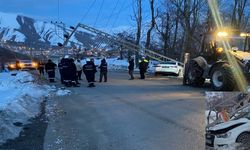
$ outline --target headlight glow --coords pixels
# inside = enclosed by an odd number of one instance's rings
[[[220,47],[215,50],[219,53],[222,53],[223,52],[223,48],[221,47]]]
[[[32,66],[35,67],[39,66],[38,65],[36,62],[32,62]]]
[[[14,64],[10,64],[9,67],[13,69],[14,67],[15,69],[15,65]]]
[[[227,32],[219,32],[218,31],[217,36],[221,37],[225,37],[229,35],[228,34]]]
[[[19,63],[19,65],[18,63],[19,67],[24,67],[24,63]]]

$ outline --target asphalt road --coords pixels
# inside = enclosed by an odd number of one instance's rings
[[[81,87],[67,88],[73,92],[70,96],[58,97],[48,102],[48,110],[47,115],[49,120],[44,141],[44,149],[49,150],[135,150],[200,150],[205,149],[204,134],[205,122],[204,109],[204,93],[205,89],[194,88],[181,85],[182,81],[180,79],[163,77],[151,78],[144,80],[137,79],[133,80],[128,80],[128,75],[124,72],[112,72],[108,74],[108,83],[96,83],[96,88],[87,88],[87,84],[85,80],[81,81]],[[58,82],[56,86],[61,86]]]

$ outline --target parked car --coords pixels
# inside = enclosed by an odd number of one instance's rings
[[[30,60],[18,60],[16,64],[17,64],[17,69],[26,70],[37,69],[38,67],[38,63],[34,61]]]
[[[215,148],[213,149],[223,148],[227,149],[231,147],[231,146],[235,146],[243,144],[242,146],[247,146],[247,148],[250,148],[250,112],[248,108],[248,111],[243,113],[241,111],[241,115],[237,115],[229,121],[224,123],[221,123],[207,129],[206,134],[206,146],[211,147]]]
[[[7,65],[8,70],[16,70],[17,69],[16,62],[8,62]]]
[[[177,75],[177,76],[181,75],[181,74],[183,71],[183,66],[180,64],[176,62],[171,61],[167,61],[167,62],[157,64],[155,67],[155,74],[162,74],[173,75]]]

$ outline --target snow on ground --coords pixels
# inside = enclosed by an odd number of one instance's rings
[[[10,72],[0,73],[0,91],[1,95],[0,104],[0,111],[9,105],[7,104],[18,101],[18,98],[25,96],[28,96],[32,98],[39,98],[49,93],[47,89],[43,89],[34,83],[34,79],[30,73],[26,72],[18,72],[17,71],[16,76],[12,76]]]
[[[28,119],[36,116],[40,111],[40,103],[48,96],[51,91],[55,90],[54,87],[49,86],[45,85],[39,85],[35,83],[35,80],[31,74],[27,72],[23,72],[6,72],[0,73],[0,91],[1,95],[0,104],[0,143],[3,143],[6,139],[11,139],[19,135],[20,130],[21,132],[21,127],[15,126],[14,123],[19,123],[20,125],[28,123]]]
[[[72,92],[69,90],[64,89],[60,89],[56,92],[56,96],[66,96],[71,94]]]

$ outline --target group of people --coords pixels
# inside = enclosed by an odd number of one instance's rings
[[[79,87],[79,80],[82,80],[81,75],[82,77],[82,72],[84,73],[89,84],[88,87],[95,87],[94,82],[96,82],[95,79],[95,74],[97,71],[96,67],[97,67],[94,62],[94,59],[86,59],[86,64],[84,65],[81,64],[80,60],[73,61],[75,60],[66,55],[65,57],[61,59],[58,65],[59,73],[60,73],[61,83],[68,87],[72,86]],[[42,71],[44,68],[48,76],[50,82],[55,82],[55,70],[57,65],[49,59],[47,63],[44,66],[41,62],[38,69],[41,75],[45,73]],[[107,74],[108,70],[107,67],[108,67],[107,63],[105,59],[102,59],[101,62],[100,66],[98,67],[100,70],[100,77],[99,82],[103,82],[102,81],[104,77],[104,82],[107,82]]]
[[[92,59],[87,58],[86,60],[86,64],[82,65],[79,59],[75,61],[67,55],[65,57],[61,59],[58,65],[59,73],[60,73],[61,83],[68,87],[72,86],[79,87],[79,80],[82,80],[81,75],[82,77],[82,72],[84,73],[89,84],[88,87],[95,87],[95,75],[97,71],[97,67],[94,62],[94,61],[93,57]],[[48,76],[50,82],[55,82],[55,70],[57,66],[53,61],[49,59],[47,63],[45,65],[41,63],[40,62],[39,67],[38,69],[40,73],[40,74],[44,74],[44,68]],[[101,62],[100,66],[98,67],[100,70],[100,74],[99,83],[100,81],[101,83],[104,78],[104,82],[107,82],[107,78],[108,66],[106,59],[102,59]],[[148,60],[143,57],[142,58],[139,62],[140,78],[141,79],[145,79],[145,73],[147,72],[148,64]],[[134,80],[134,70],[135,66],[134,62],[134,58],[131,58],[129,61],[128,71],[129,69],[130,80]]]

